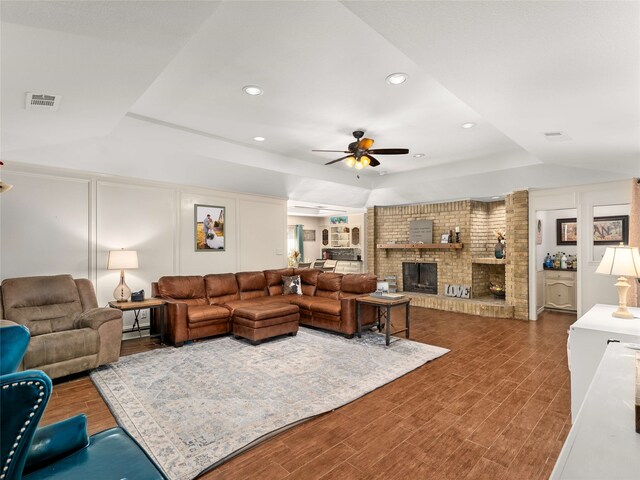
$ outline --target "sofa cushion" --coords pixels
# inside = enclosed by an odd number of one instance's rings
[[[265,296],[267,292],[266,289],[267,286],[265,276],[262,272],[240,272],[235,274],[238,285],[241,300]]]
[[[203,276],[163,276],[158,281],[158,291],[161,297],[176,299],[181,301],[190,305],[205,305],[208,303],[206,297],[204,281]]]
[[[345,274],[342,279],[341,291],[347,293],[353,293],[360,294],[374,292],[377,287],[377,280],[374,275],[366,274]]]
[[[63,331],[32,337],[23,361],[24,369],[39,368],[44,365],[48,365],[91,355],[98,355],[100,344],[100,339],[98,331],[90,328],[78,329]]]
[[[209,274],[204,277],[206,293],[210,305],[221,305],[230,301],[239,300],[240,298],[236,276],[232,273],[227,273],[223,274]]]
[[[299,308],[295,305],[287,304],[274,303],[270,304],[258,304],[241,307],[236,309],[234,313],[234,322],[236,317],[240,317],[249,319],[253,321],[263,320],[296,314],[299,312]]]
[[[317,313],[322,313],[334,316],[340,317],[341,311],[341,304],[340,300],[328,299],[330,298],[315,297],[314,301],[310,304],[311,310],[314,314]]]
[[[314,296],[336,299],[340,299],[339,298],[343,274],[324,272],[318,276],[317,283],[317,288]]]
[[[318,276],[322,273],[321,270],[313,269],[301,269],[295,268],[293,274],[300,276],[302,284],[302,291],[303,295],[313,296],[315,295]]]
[[[293,275],[294,269],[292,268],[282,268],[284,269],[266,270],[263,272],[267,283],[268,292],[270,296],[276,295],[280,295],[283,293],[282,276],[289,276]]]
[[[187,313],[187,317],[190,325],[212,320],[228,320],[229,316],[229,310],[225,307],[213,305],[207,305],[197,306],[189,306]]]
[[[82,307],[76,284],[71,275],[58,275],[54,276],[41,276],[5,279],[2,284],[4,318],[26,326],[30,331],[32,337],[53,332],[59,332],[72,329],[74,320],[82,311]]]

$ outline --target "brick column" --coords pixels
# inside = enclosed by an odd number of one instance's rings
[[[507,261],[505,272],[506,304],[514,306],[514,318],[528,320],[529,316],[528,265],[529,260],[528,233],[528,191],[518,191],[507,195],[505,199],[506,221],[506,257]]]

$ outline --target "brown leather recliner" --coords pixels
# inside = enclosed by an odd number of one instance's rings
[[[123,322],[121,310],[98,307],[95,291],[89,279],[73,279],[71,275],[56,275],[3,279],[0,290],[0,318],[4,318],[3,325],[14,323],[25,325],[30,330],[31,340],[22,362],[22,369],[42,369],[49,377],[56,378],[98,367],[98,366],[118,361],[120,352]]]
[[[153,295],[163,298],[166,302],[167,322],[167,330],[170,337],[176,346],[180,346],[186,341],[230,332],[230,325],[229,310],[221,305],[210,304],[206,293],[205,282],[203,276],[163,276],[157,283],[157,293],[154,286]],[[210,285],[214,285],[215,281],[210,281]],[[215,293],[215,286],[210,287]]]

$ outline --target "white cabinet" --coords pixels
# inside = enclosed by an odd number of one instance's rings
[[[634,405],[636,369],[635,365],[636,351],[627,348],[619,343],[611,343],[606,350],[591,384],[579,414],[570,431],[551,476],[551,480],[570,479],[592,480],[613,479],[640,479],[640,436],[635,431]]]
[[[569,364],[571,379],[571,405],[572,421],[575,421],[588,389],[607,346],[607,340],[614,339],[624,342],[640,343],[640,308],[628,308],[638,318],[624,319],[613,317],[612,312],[616,310],[618,306],[597,304],[570,327],[569,340]]]
[[[575,311],[577,307],[576,280],[576,272],[570,271],[560,271],[546,270],[544,274],[545,307],[558,309],[562,309]]]
[[[335,270],[336,273],[361,273],[362,269],[362,261],[352,261],[338,260]]]

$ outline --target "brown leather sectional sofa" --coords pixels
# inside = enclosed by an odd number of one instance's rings
[[[293,304],[299,306],[300,324],[332,331],[351,337],[356,333],[356,298],[376,290],[376,276],[367,274],[349,274],[327,273],[313,269],[302,269],[284,268],[275,270],[218,274],[211,274],[204,276],[164,276],[152,284],[152,296],[164,299],[167,303],[168,335],[176,346],[181,346],[185,341],[232,332],[233,313],[238,308],[254,305],[265,305],[277,303]],[[293,294],[283,295],[282,276],[300,275],[302,295]],[[374,310],[363,305],[363,324],[373,322]]]

